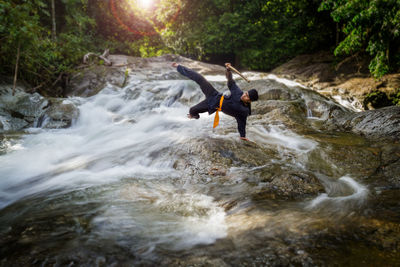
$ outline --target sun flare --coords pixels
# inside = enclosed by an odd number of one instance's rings
[[[145,9],[149,9],[153,4],[153,0],[138,0],[138,3],[141,8]]]

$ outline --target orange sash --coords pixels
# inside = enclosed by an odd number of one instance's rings
[[[221,111],[224,98],[224,95],[222,95],[220,101],[219,109],[218,107],[217,109],[214,120],[213,128],[216,128],[218,126],[219,122],[219,113],[217,112]]]

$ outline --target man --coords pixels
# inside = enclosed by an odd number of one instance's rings
[[[230,70],[230,63],[225,63],[226,69],[227,84],[231,93],[230,96],[224,96],[220,93],[201,75],[195,71],[173,62],[171,66],[176,67],[178,72],[199,84],[202,91],[205,95],[206,99],[194,106],[190,108],[188,118],[199,119],[199,113],[203,113],[208,111],[209,114],[212,114],[218,110],[220,110],[226,114],[235,118],[237,122],[240,135],[240,139],[247,141],[245,128],[246,124],[247,116],[251,115],[251,101],[258,101],[258,92],[254,89],[244,92],[238,87],[232,77],[232,74]]]

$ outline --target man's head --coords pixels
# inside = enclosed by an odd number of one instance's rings
[[[253,101],[257,101],[258,99],[258,93],[256,89],[252,89],[248,91],[243,93],[242,97],[241,95],[241,100],[245,103],[251,103]]]

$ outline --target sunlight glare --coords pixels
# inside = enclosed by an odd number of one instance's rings
[[[138,1],[141,8],[148,9],[152,6],[153,2],[153,0],[140,0]]]

